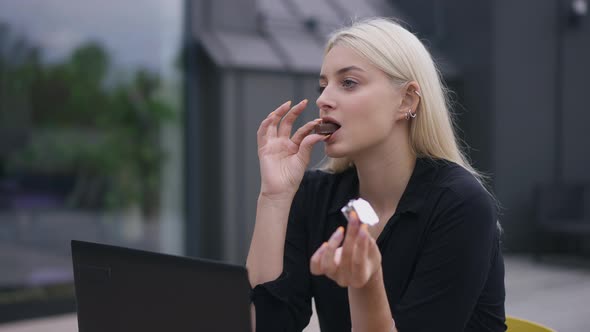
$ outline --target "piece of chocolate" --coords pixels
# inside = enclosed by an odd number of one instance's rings
[[[317,124],[314,129],[314,132],[317,134],[326,135],[330,135],[334,133],[339,127],[339,126],[333,123],[322,123],[324,122]]]

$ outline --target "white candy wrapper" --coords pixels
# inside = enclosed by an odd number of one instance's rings
[[[350,221],[350,212],[355,211],[361,222],[370,226],[372,226],[378,223],[379,219],[377,215],[369,203],[369,202],[361,198],[349,200],[348,204],[341,208],[341,212],[345,215],[346,219]]]

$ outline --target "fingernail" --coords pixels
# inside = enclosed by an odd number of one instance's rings
[[[312,259],[316,258],[324,251],[327,244],[325,241],[315,252],[312,256]]]
[[[367,233],[364,231],[360,231],[358,235],[359,237],[359,238],[363,239],[367,237]]]
[[[300,104],[303,104],[308,102],[308,99],[305,99],[301,101]]]
[[[292,102],[291,100],[288,101],[283,104],[283,105],[290,106]]]
[[[331,240],[335,240],[333,241],[339,240],[341,239],[343,235],[344,229],[341,225],[332,235],[330,239]]]
[[[354,210],[350,212],[351,219],[350,217],[349,222],[352,224],[356,224],[360,223],[360,220],[358,215],[356,211],[355,212]]]
[[[361,227],[361,231],[359,232],[359,236],[361,236],[363,238],[367,237],[369,233],[368,232],[368,226],[365,224],[364,223]]]

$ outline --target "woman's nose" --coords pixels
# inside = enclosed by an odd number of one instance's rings
[[[334,109],[335,103],[329,92],[328,87],[325,87],[316,101],[316,104],[320,110],[330,109]]]

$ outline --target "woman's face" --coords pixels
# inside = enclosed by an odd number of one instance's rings
[[[320,110],[320,117],[326,122],[333,122],[340,126],[326,141],[325,152],[329,157],[348,157],[354,159],[367,153],[381,153],[391,150],[391,144],[395,144],[393,132],[397,130],[401,100],[400,89],[395,87],[387,75],[348,47],[336,45],[326,54],[321,70],[319,81],[320,90],[321,94],[316,103]]]

